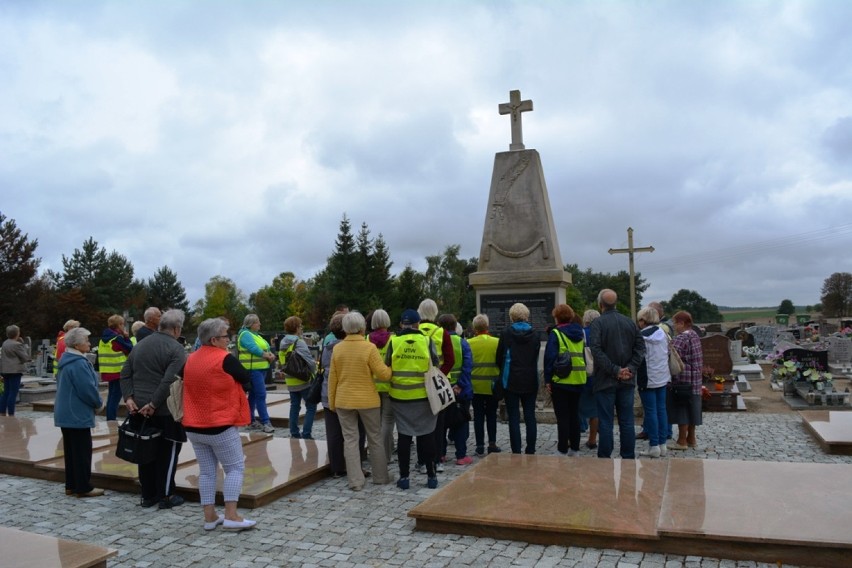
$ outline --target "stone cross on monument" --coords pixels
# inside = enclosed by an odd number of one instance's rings
[[[533,111],[533,104],[531,100],[521,101],[521,97],[520,90],[512,90],[510,93],[510,102],[506,103],[502,103],[498,105],[499,115],[511,114],[511,127],[512,141],[509,149],[513,151],[526,149],[523,143],[521,112]]]

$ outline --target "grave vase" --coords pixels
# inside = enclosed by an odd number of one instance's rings
[[[725,389],[725,383],[715,382],[715,390],[718,391],[724,391]]]

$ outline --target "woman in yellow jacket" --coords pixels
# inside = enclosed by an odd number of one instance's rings
[[[373,479],[374,484],[386,484],[390,482],[385,452],[381,439],[381,417],[380,400],[372,378],[387,381],[391,379],[391,368],[384,364],[376,346],[365,339],[366,321],[360,313],[352,312],[344,316],[342,324],[347,336],[336,345],[332,355],[328,388],[329,408],[338,415],[343,435],[347,476],[350,489],[360,492],[366,481],[361,465],[358,422],[360,417],[366,433]]]

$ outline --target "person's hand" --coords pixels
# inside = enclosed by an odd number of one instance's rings
[[[460,386],[456,385],[453,386],[453,391],[456,396],[460,395],[462,390]]]
[[[548,393],[552,394],[552,383],[546,383],[546,389]]]
[[[621,368],[621,369],[618,376],[619,380],[630,380],[632,377],[632,372],[627,368]]]
[[[138,412],[139,410],[138,406],[136,405],[135,400],[131,397],[125,400],[126,407],[128,411],[130,414],[134,414]]]
[[[152,416],[155,412],[155,407],[150,403],[146,404],[146,405],[139,409],[139,413],[146,417],[148,417]]]

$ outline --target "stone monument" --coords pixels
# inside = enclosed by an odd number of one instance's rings
[[[525,149],[522,136],[522,113],[533,110],[532,100],[521,101],[520,90],[510,91],[510,102],[498,105],[499,114],[510,114],[512,138],[509,152],[496,153],[477,272],[470,275],[469,281],[476,291],[477,310],[489,316],[492,333],[496,335],[508,324],[508,308],[516,302],[524,303],[531,311],[530,323],[546,340],[545,329],[553,322],[551,313],[556,304],[565,302],[565,289],[571,282],[571,275],[564,270],[540,158],[538,151]]]

